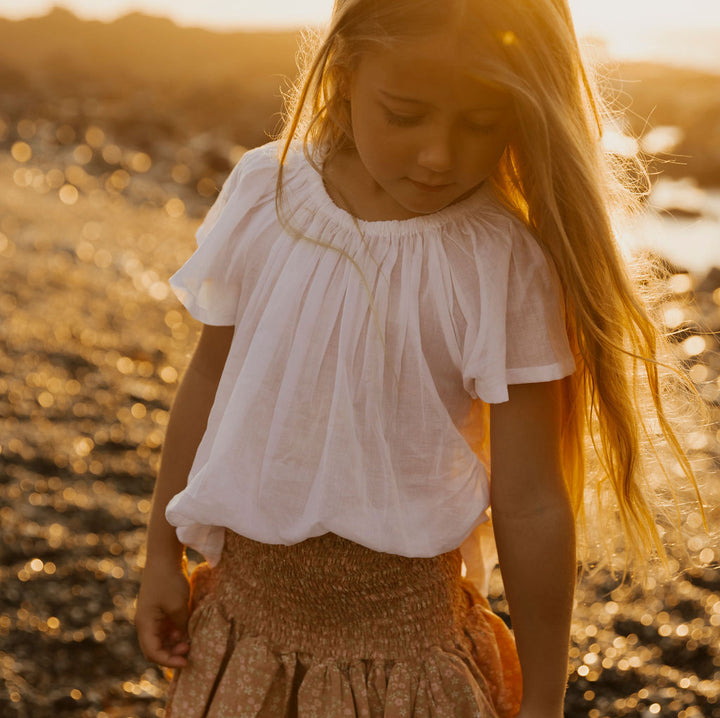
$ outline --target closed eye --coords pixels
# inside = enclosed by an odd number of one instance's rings
[[[470,120],[466,120],[466,126],[471,130],[480,134],[490,134],[499,129],[500,123],[496,122],[479,122]]]
[[[391,111],[387,107],[383,107],[387,123],[391,125],[403,127],[409,127],[417,125],[422,121],[423,117],[422,115],[415,114],[409,115],[401,114]]]

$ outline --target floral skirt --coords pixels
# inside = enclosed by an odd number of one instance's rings
[[[520,670],[513,638],[501,619],[491,611],[486,600],[461,576],[460,550],[429,558],[410,558],[377,552],[330,533],[292,546],[262,544],[227,531],[221,562],[213,570],[202,564],[193,574],[188,665],[173,675],[166,714],[167,718],[466,718],[508,718],[518,713],[521,691]]]

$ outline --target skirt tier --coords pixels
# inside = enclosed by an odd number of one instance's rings
[[[521,693],[520,669],[513,639],[503,621],[491,611],[485,598],[462,578],[459,550],[431,558],[411,558],[376,552],[330,533],[290,546],[261,544],[228,531],[221,561],[214,570],[203,565],[193,573],[188,666],[175,673],[170,689],[166,718],[509,718],[518,712]]]

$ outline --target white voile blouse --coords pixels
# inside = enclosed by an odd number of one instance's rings
[[[358,221],[331,201],[320,176],[297,146],[286,160],[280,222],[276,213],[277,145],[273,143],[244,154],[197,233],[198,248],[169,282],[193,317],[208,325],[234,325],[234,337],[208,421],[185,488],[168,505],[166,515],[182,542],[202,552],[212,565],[220,559],[225,526],[246,537],[270,544],[292,544],[330,531],[377,551],[426,558],[466,545],[466,563],[479,563],[481,554],[470,535],[479,536],[489,508],[487,405],[508,400],[508,384],[557,380],[575,371],[566,333],[558,281],[532,234],[484,189],[436,213],[399,221]]]

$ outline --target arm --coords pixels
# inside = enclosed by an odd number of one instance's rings
[[[186,638],[186,626],[188,615],[188,583],[184,568],[184,548],[177,538],[175,530],[165,519],[165,509],[171,498],[185,488],[194,457],[206,427],[208,418],[233,336],[233,327],[219,327],[205,326],[189,366],[179,387],[171,410],[160,467],[154,493],[147,538],[147,559],[137,603],[135,622],[142,651],[148,659],[169,667],[180,667],[186,663],[184,656],[188,649]]]
[[[559,456],[560,418],[559,382],[509,386],[509,402],[492,406],[491,423],[491,505],[499,558],[519,653],[523,678],[523,700],[518,718],[558,718],[562,716],[567,673],[569,638],[576,568],[574,518],[563,479]]]

